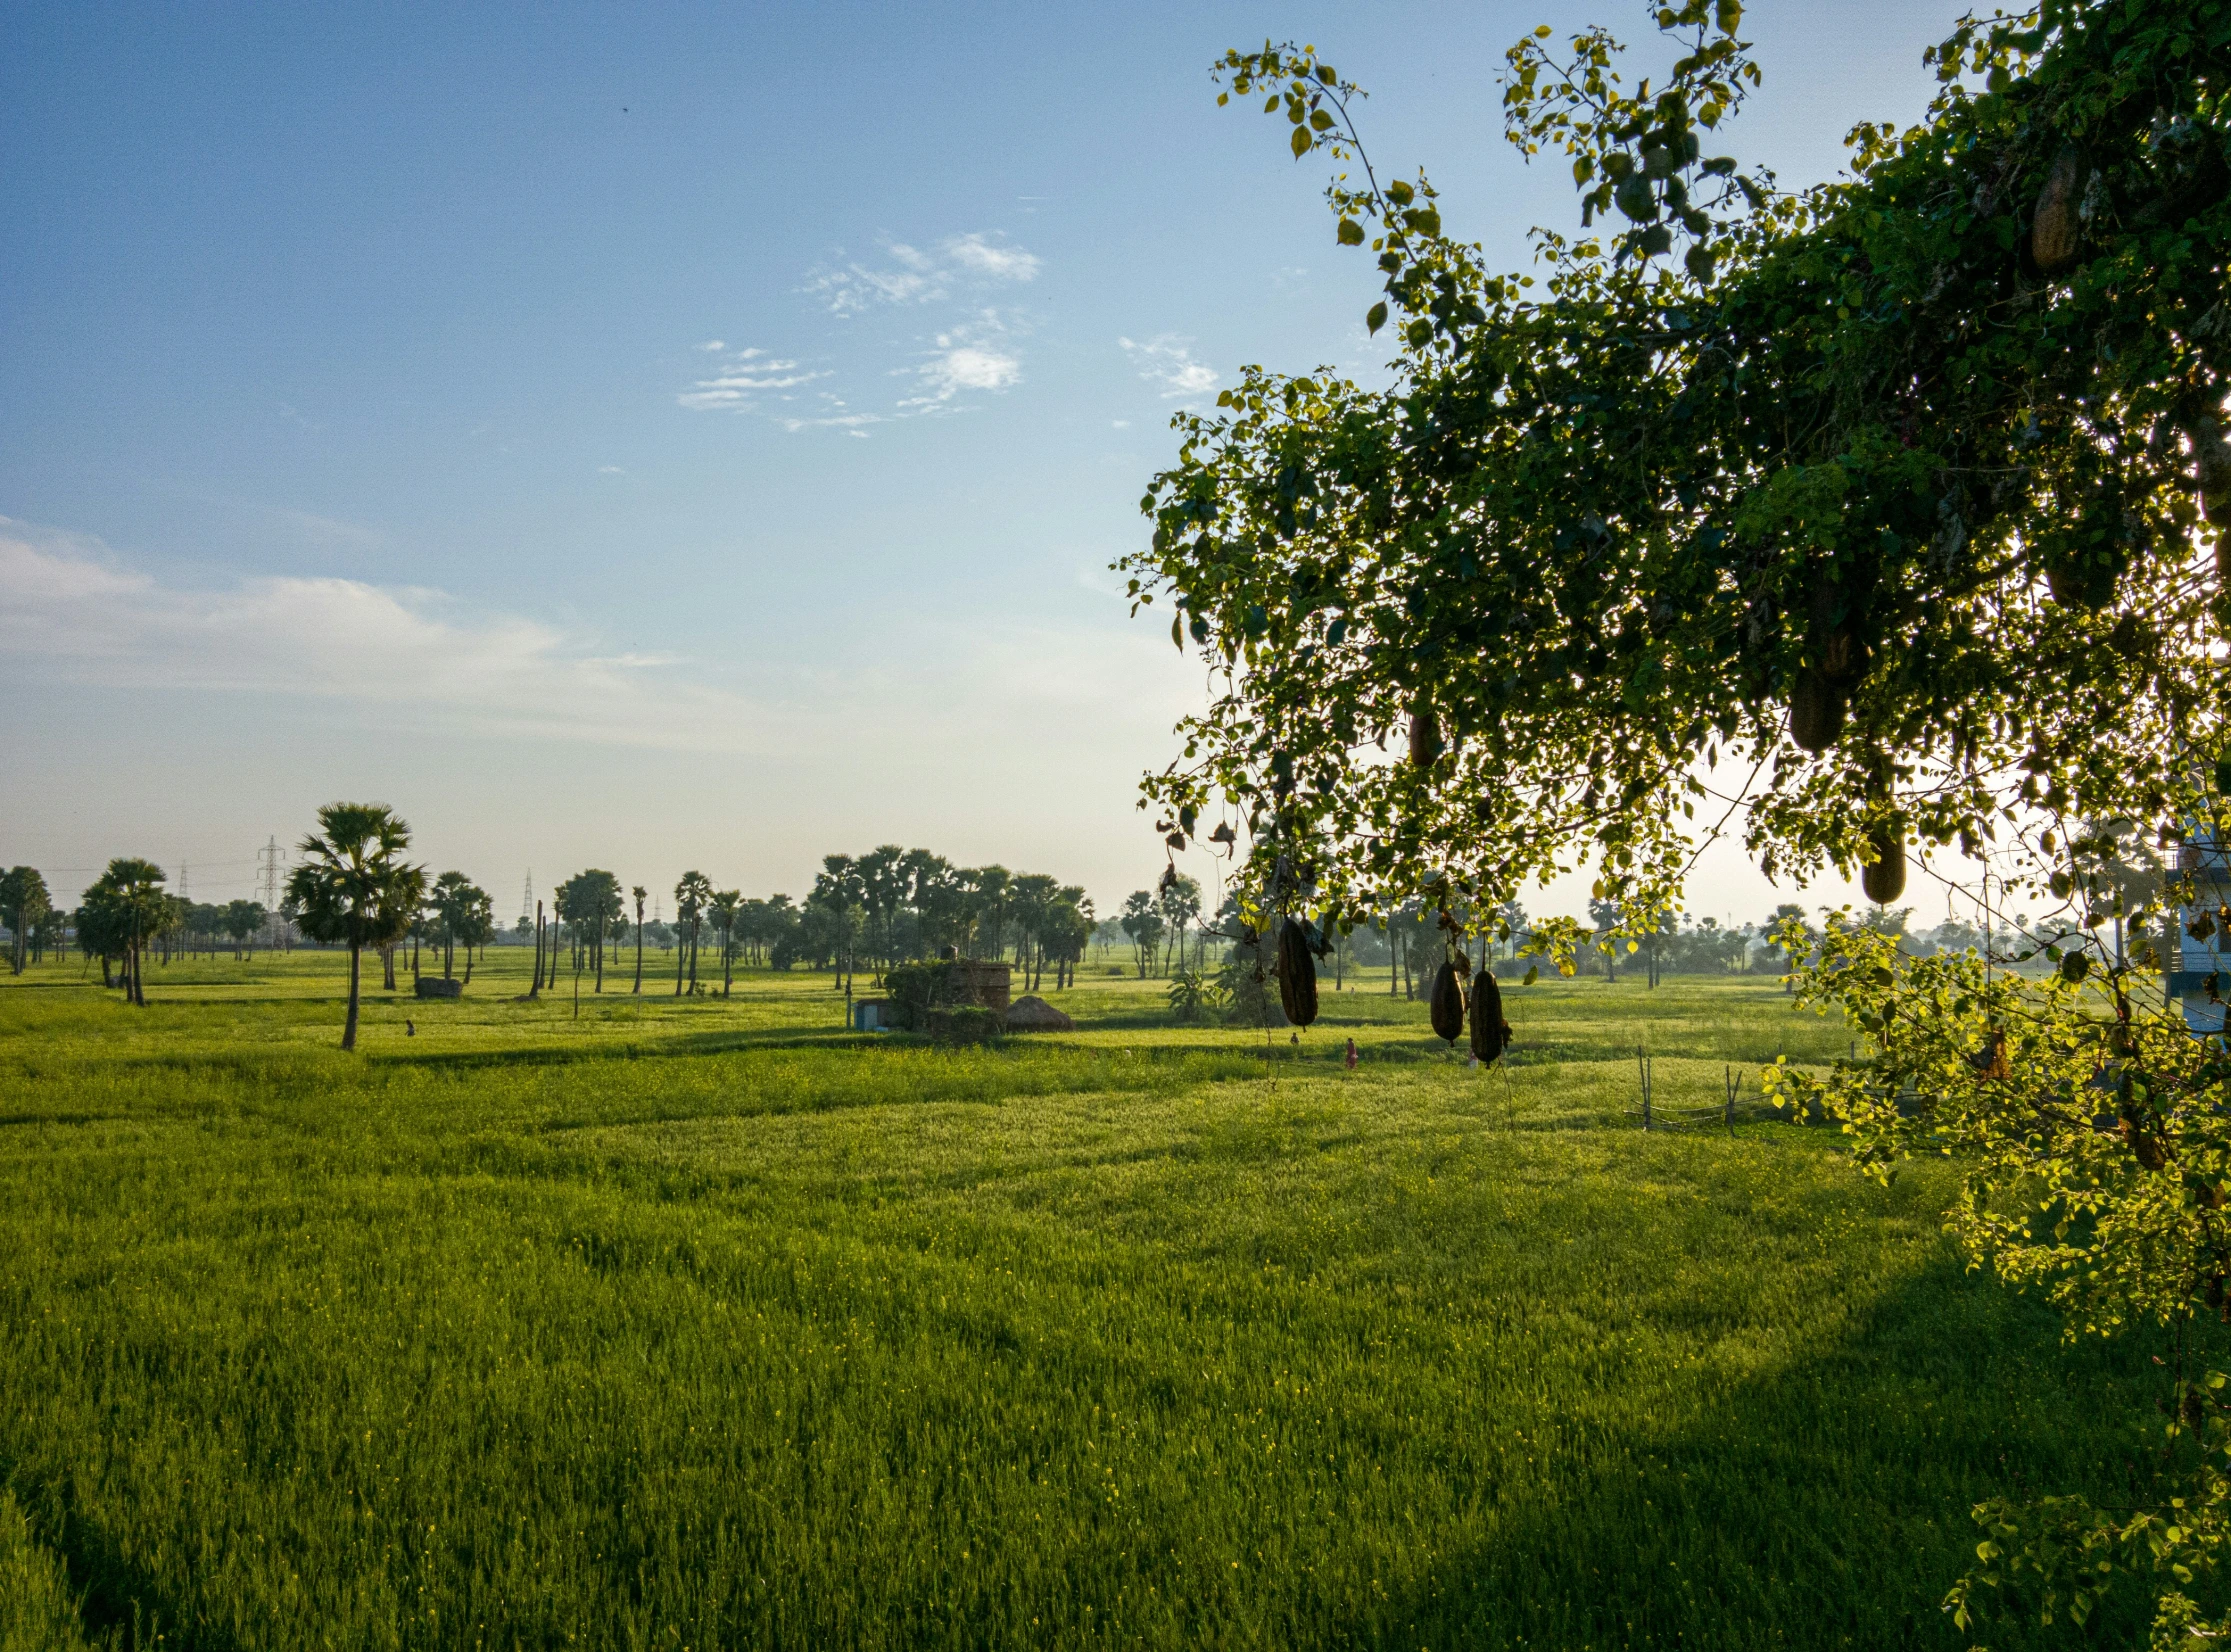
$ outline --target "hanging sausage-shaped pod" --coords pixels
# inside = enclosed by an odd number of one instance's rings
[[[1410,714],[1408,733],[1410,762],[1420,770],[1430,768],[1443,752],[1443,741],[1436,715],[1429,706],[1422,705]]]
[[[1864,868],[1861,881],[1863,890],[1869,900],[1879,905],[1887,906],[1898,899],[1903,892],[1906,880],[1906,856],[1902,837],[1894,825],[1886,823],[1870,831],[1869,842],[1876,858]]]
[[[1469,1016],[1470,1047],[1473,1055],[1484,1064],[1493,1064],[1508,1046],[1510,1029],[1504,1019],[1499,985],[1493,973],[1483,966],[1473,978]]]
[[[1452,1046],[1465,1032],[1465,1015],[1464,992],[1453,963],[1445,958],[1435,973],[1429,996],[1429,1013],[1434,1033]]]
[[[1290,915],[1283,920],[1279,936],[1277,968],[1281,1005],[1288,1020],[1297,1027],[1306,1028],[1318,1017],[1318,998],[1315,962],[1308,941],[1306,927]]]

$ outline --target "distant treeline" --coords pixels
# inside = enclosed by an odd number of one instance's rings
[[[638,988],[646,945],[673,951],[674,993],[701,992],[716,978],[725,993],[738,965],[785,970],[800,966],[831,971],[839,988],[863,965],[877,976],[897,964],[938,955],[948,948],[972,956],[1013,961],[1033,991],[1051,970],[1056,987],[1070,983],[1096,928],[1091,901],[1082,888],[1041,873],[1014,873],[1002,866],[960,867],[931,851],[886,845],[859,856],[830,854],[803,901],[781,893],[762,898],[720,889],[701,871],[686,872],[673,888],[674,916],[670,923],[645,917],[649,891],[601,869],[587,869],[558,886],[547,934],[523,918],[519,933],[538,944],[537,984],[553,982],[562,951],[567,966],[594,974],[601,990],[608,955],[634,948]]]
[[[748,897],[692,869],[673,886],[671,922],[645,917],[650,891],[603,869],[588,868],[559,884],[547,915],[523,916],[507,936],[494,919],[491,897],[462,873],[395,867],[384,888],[393,917],[363,943],[380,957],[389,989],[401,959],[417,974],[426,947],[447,976],[461,963],[469,979],[476,953],[504,938],[537,947],[536,986],[554,983],[562,967],[594,974],[598,989],[615,955],[649,946],[672,952],[677,992],[701,991],[715,978],[725,987],[737,966],[826,969],[844,986],[862,966],[878,975],[895,964],[954,951],[1014,963],[1030,987],[1069,984],[1098,926],[1085,890],[1043,873],[1015,873],[1000,865],[961,867],[928,850],[886,845],[859,856],[830,854],[806,896]],[[75,949],[102,964],[104,980],[138,997],[138,962],[229,951],[239,958],[260,945],[293,945],[302,932],[303,901],[293,889],[274,912],[257,902],[197,903],[169,893],[162,868],[142,858],[119,858],[86,891],[74,911],[56,908],[42,874],[22,865],[0,875],[0,914],[13,970]],[[336,935],[319,934],[323,944],[348,945]]]

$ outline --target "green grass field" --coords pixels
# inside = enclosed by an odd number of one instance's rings
[[[151,966],[144,1013],[53,964],[0,985],[0,1648],[901,1647],[1947,1647],[1963,1644],[1937,1606],[1975,1541],[1967,1507],[1998,1491],[2116,1488],[2159,1388],[2145,1342],[2065,1348],[2044,1310],[1962,1270],[1939,1234],[1942,1170],[1907,1169],[1886,1192],[1854,1174],[1830,1133],[1766,1124],[1639,1130],[1635,1043],[1655,1053],[1659,1107],[1717,1103],[1726,1069],[1840,1054],[1848,1032],[1792,1008],[1772,982],[1546,983],[1508,995],[1520,1039],[1508,1072],[1472,1073],[1442,1054],[1417,1007],[1372,990],[1334,995],[1304,1043],[1169,1026],[1158,985],[1097,976],[1059,998],[1081,1030],[962,1052],[846,1034],[827,976],[745,977],[731,1002],[612,992],[521,1003],[525,958],[500,952],[458,1004],[370,996],[359,1055],[336,1051],[344,961],[328,954]]]

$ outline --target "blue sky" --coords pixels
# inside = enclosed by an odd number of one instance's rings
[[[822,852],[900,841],[1085,882],[1106,909],[1160,868],[1132,790],[1201,686],[1155,625],[1130,621],[1105,565],[1141,540],[1141,484],[1173,451],[1165,422],[1252,362],[1375,373],[1367,260],[1334,247],[1317,163],[1293,163],[1271,121],[1215,104],[1206,68],[1226,45],[1302,37],[1372,91],[1364,126],[1376,162],[1433,175],[1452,226],[1518,267],[1528,224],[1572,222],[1570,187],[1554,167],[1524,168],[1499,137],[1502,51],[1532,24],[1600,21],[1646,45],[1641,5],[130,7],[8,5],[0,109],[0,665],[1,860],[44,865],[65,896],[113,853],[191,866],[196,897],[247,893],[255,845],[298,837],[321,801],[375,796],[404,810],[430,862],[467,869],[509,910],[530,865],[541,887],[588,863],[663,887],[689,866],[749,891],[802,893]],[[1730,145],[1797,184],[1833,173],[1853,120],[1917,116],[1930,91],[1919,53],[1951,20],[1948,5],[1781,3],[1747,17],[1768,80]],[[1699,873],[1696,910],[1755,917],[1776,897],[1730,853]]]

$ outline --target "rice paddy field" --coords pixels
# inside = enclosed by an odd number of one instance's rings
[[[1171,1026],[1159,985],[1098,973],[1056,998],[1080,1029],[959,1051],[846,1032],[828,976],[749,974],[729,999],[671,997],[671,976],[524,1002],[525,956],[499,950],[453,1004],[370,993],[359,1053],[337,1051],[345,958],[305,953],[149,966],[149,1009],[130,1009],[72,961],[0,980],[0,1649],[972,1647],[1859,1648],[1963,1646],[1938,1604],[1974,1545],[1968,1507],[1994,1493],[2122,1487],[2162,1388],[2148,1340],[2066,1347],[2044,1308],[1963,1270],[1940,1234],[1944,1168],[1910,1167],[1886,1190],[1859,1178],[1831,1134],[1758,1116],[1757,1066],[1844,1054],[1849,1031],[1793,1007],[1772,980],[1547,983],[1508,992],[1519,1041],[1506,1073],[1459,1065],[1381,977],[1335,995],[1303,1039]],[[1657,1128],[1640,1128],[1637,1043],[1654,1061]],[[2001,1621],[1991,1646],[2054,1645]],[[2110,1612],[2085,1643],[2112,1643],[2131,1617]]]

